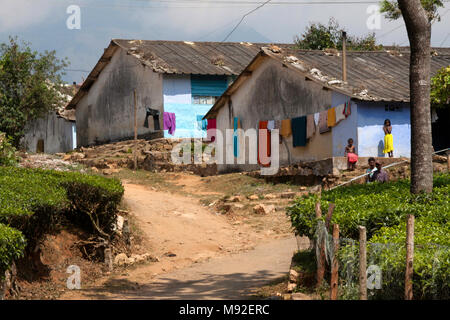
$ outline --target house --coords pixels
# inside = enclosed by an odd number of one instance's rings
[[[334,126],[319,131],[315,120],[316,129],[305,145],[294,147],[292,135],[284,138],[279,146],[279,161],[281,166],[307,161],[316,161],[344,156],[348,138],[352,138],[359,157],[383,156],[384,138],[383,126],[385,119],[391,119],[394,142],[394,157],[410,157],[409,63],[409,51],[346,52],[347,82],[342,81],[342,53],[337,51],[315,51],[283,49],[271,46],[262,49],[207,113],[204,119],[216,119],[218,130],[233,129],[235,119],[239,119],[242,130],[257,128],[259,121],[292,119],[297,117],[319,115],[328,115],[328,110],[350,103],[350,114]],[[439,69],[450,64],[450,54],[440,50],[432,55],[431,69],[433,74]],[[256,164],[239,164],[235,163],[218,165],[219,172],[239,170],[254,170],[260,167]],[[248,145],[240,138],[238,147],[248,154]]]
[[[55,110],[50,112],[39,118],[33,120],[26,124],[24,137],[22,138],[21,143],[26,151],[34,153],[63,153],[68,152],[76,148],[76,122],[74,110],[67,110],[65,103]],[[76,91],[80,88],[78,84],[74,83],[65,85],[62,89],[60,94],[65,102],[71,100]]]
[[[138,137],[142,138],[173,137],[179,138],[190,137],[206,137],[206,132],[202,118],[238,74],[242,71],[265,44],[169,41],[119,40],[114,38],[105,50],[102,56],[67,107],[76,110],[77,126],[77,143],[78,147],[134,138],[135,124]],[[163,129],[164,112],[175,114],[175,131]],[[167,127],[173,127],[170,122]]]

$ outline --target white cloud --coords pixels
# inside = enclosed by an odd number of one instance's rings
[[[37,1],[29,0],[0,0],[0,30],[5,31],[15,31],[22,29],[44,22],[51,14],[52,10],[55,10],[55,4],[50,1],[42,0]],[[60,5],[58,8],[61,9]]]

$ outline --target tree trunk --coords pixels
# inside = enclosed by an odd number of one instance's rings
[[[411,56],[410,59],[410,100],[411,122],[411,192],[415,194],[419,193],[423,191],[428,193],[432,192],[433,182],[432,143],[430,101],[430,72],[431,50],[430,44],[431,34],[431,25],[426,12],[422,6],[420,0],[398,0],[399,7],[402,13],[406,26],[410,43]]]

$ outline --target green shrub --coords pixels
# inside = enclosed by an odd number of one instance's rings
[[[15,149],[10,142],[10,139],[7,138],[5,133],[0,132],[0,166],[11,166],[16,164],[17,163],[17,159],[15,155]]]
[[[339,254],[341,286],[340,292],[346,299],[357,298],[358,268],[358,225],[366,226],[368,241],[368,265],[373,264],[381,268],[383,277],[381,290],[373,290],[370,299],[402,299],[404,294],[406,219],[407,214],[413,214],[416,218],[415,229],[414,296],[419,299],[437,298],[442,299],[450,299],[450,234],[450,204],[448,196],[450,192],[450,174],[435,175],[433,192],[429,194],[411,195],[409,181],[405,180],[382,184],[358,185],[323,192],[320,199],[322,212],[326,213],[329,203],[335,203],[336,207],[333,214],[332,223],[339,224],[341,239]],[[314,239],[317,223],[314,210],[315,204],[319,199],[317,195],[308,195],[297,199],[287,212],[297,233]]]
[[[48,170],[7,167],[0,167],[0,223],[7,224],[23,232],[31,250],[41,239],[44,234],[57,230],[60,226],[63,219],[67,219],[91,233],[104,236],[102,232],[109,234],[112,230],[112,225],[116,218],[116,210],[123,194],[123,188],[119,180],[71,172],[61,172]],[[95,222],[98,228],[94,227]]]
[[[21,232],[7,226],[0,224],[0,281],[4,277],[4,273],[9,267],[13,261],[18,259],[23,256],[23,252],[26,245],[25,239]]]

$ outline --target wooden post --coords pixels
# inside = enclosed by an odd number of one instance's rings
[[[327,230],[329,229],[332,216],[333,212],[335,208],[335,204],[334,203],[330,203],[329,206],[326,218],[326,226]]]
[[[447,170],[450,171],[450,151],[448,151],[447,154]]]
[[[413,300],[413,286],[412,282],[413,278],[413,267],[414,245],[414,216],[409,214],[407,218],[406,243],[406,262],[405,285],[405,300]]]
[[[332,264],[331,268],[330,299],[331,300],[337,300],[338,298],[338,261],[339,239],[339,225],[335,224],[333,226],[333,248],[334,252]]]
[[[343,31],[342,34],[342,74],[342,79],[345,83],[347,80],[347,68],[346,49],[346,41],[347,35],[345,31]]]
[[[134,140],[135,144],[134,149],[134,156],[133,154],[134,160],[134,170],[138,169],[137,168],[137,102],[136,93],[136,89],[134,89]]]
[[[359,261],[359,278],[360,284],[359,286],[360,300],[367,300],[367,276],[366,272],[367,268],[367,263],[366,240],[366,228],[362,226],[359,226],[359,240],[360,244]]]
[[[317,270],[316,279],[317,281],[316,286],[319,287],[322,283],[324,278],[325,268],[325,252],[323,247],[323,243],[316,243],[316,245],[320,246],[320,253],[319,258],[317,264]],[[316,218],[319,219],[322,217],[322,212],[320,207],[320,203],[319,200],[316,204],[315,208]]]

